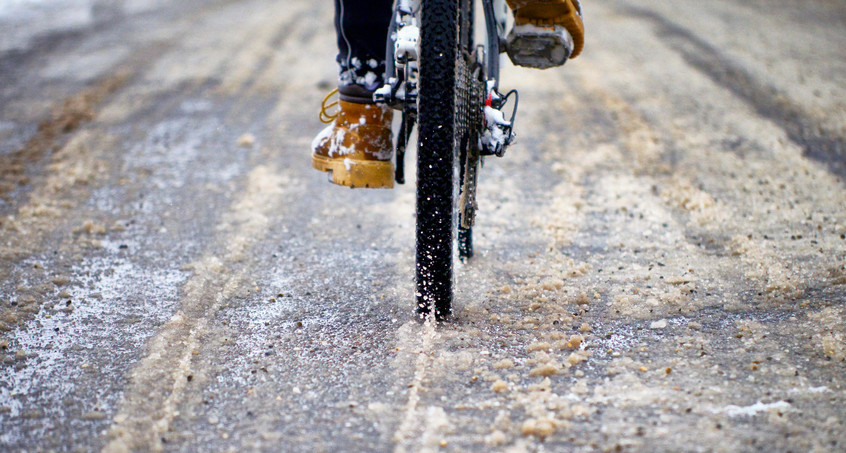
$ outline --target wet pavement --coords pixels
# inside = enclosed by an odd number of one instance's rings
[[[0,261],[0,449],[14,451],[333,451],[839,451],[846,445],[846,305],[846,192],[843,167],[846,138],[846,47],[846,8],[836,2],[729,1],[593,2],[586,4],[586,52],[560,70],[535,71],[505,66],[502,86],[521,91],[518,139],[504,159],[488,159],[481,173],[475,259],[459,268],[455,317],[442,325],[418,322],[413,315],[414,184],[373,191],[336,188],[309,167],[310,140],[322,127],[315,115],[335,76],[331,6],[313,2],[221,1],[160,2],[155,0],[30,2],[0,1]]]

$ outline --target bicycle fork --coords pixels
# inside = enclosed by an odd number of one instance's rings
[[[504,40],[507,12],[506,0],[483,0],[485,22],[487,39],[484,45],[477,46],[473,56],[466,55],[462,57],[475,60],[478,78],[485,86],[482,110],[483,127],[474,144],[476,149],[467,153],[465,178],[471,191],[468,211],[474,211],[476,167],[480,156],[503,156],[508,145],[512,143],[515,137],[513,130],[517,111],[518,97],[516,90],[512,90],[503,96],[498,90],[500,54],[504,53]],[[419,9],[421,0],[398,0],[392,17],[386,49],[386,83],[374,92],[374,102],[385,104],[402,112],[402,119],[396,145],[396,155],[395,179],[398,184],[404,184],[404,158],[411,134],[417,122],[418,70],[420,47]],[[513,96],[514,101],[510,114],[507,118],[503,109]],[[471,212],[462,223],[463,227],[472,225],[473,216]]]
[[[374,92],[374,102],[383,103],[402,112],[402,119],[396,145],[396,154],[395,179],[398,184],[404,184],[404,159],[409,140],[417,121],[418,70],[420,28],[416,14],[420,6],[420,0],[398,0],[391,22],[386,47],[386,83]]]

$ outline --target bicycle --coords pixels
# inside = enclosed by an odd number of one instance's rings
[[[499,92],[499,61],[503,48],[507,11],[504,0],[482,0],[484,38],[482,43],[475,45],[475,0],[397,0],[386,47],[386,82],[374,95],[375,100],[402,112],[402,119],[396,145],[396,183],[405,183],[404,158],[414,126],[418,129],[416,217],[416,308],[421,317],[433,313],[438,321],[450,316],[455,284],[454,264],[456,255],[463,261],[473,257],[472,233],[477,208],[476,189],[481,160],[487,156],[502,156],[515,137],[513,130],[518,101],[516,89],[504,95]],[[508,120],[503,109],[513,97]]]

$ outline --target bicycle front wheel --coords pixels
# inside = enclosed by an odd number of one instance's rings
[[[466,106],[461,95],[462,71],[468,71],[462,49],[470,43],[461,43],[466,39],[472,18],[471,10],[472,0],[424,0],[421,14],[418,119],[416,264],[417,304],[418,313],[429,314],[434,310],[435,317],[440,320],[450,315],[454,288],[454,263],[456,254],[457,222],[456,204],[460,177],[460,148],[467,145],[466,128]]]

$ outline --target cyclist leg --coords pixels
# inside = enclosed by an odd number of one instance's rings
[[[335,23],[339,53],[337,59],[340,71],[339,80],[339,90],[344,100],[372,103],[372,91],[381,86],[385,68],[385,54],[387,34],[391,19],[393,0],[335,0]],[[362,92],[370,92],[366,96]]]

